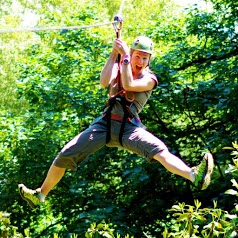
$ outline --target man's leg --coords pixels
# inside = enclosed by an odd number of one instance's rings
[[[144,157],[151,162],[155,160],[159,162],[170,172],[176,174],[185,178],[189,180],[202,189],[206,189],[209,184],[211,179],[211,175],[213,171],[214,164],[213,157],[211,153],[205,153],[203,158],[199,165],[191,168],[184,163],[181,159],[170,153],[167,147],[160,139],[144,129],[139,127],[134,126],[128,123],[127,122],[123,137],[123,142],[124,148],[128,150],[136,153]]]
[[[44,181],[41,187],[35,190],[27,188],[24,184],[20,184],[18,185],[20,194],[25,201],[27,201],[31,208],[35,208],[41,203],[45,201],[45,197],[54,187],[62,178],[64,174],[66,169],[64,168],[58,167],[53,164],[52,164]]]
[[[183,161],[176,156],[171,153],[167,150],[164,150],[159,153],[156,154],[153,158],[158,161],[169,171],[174,174],[180,175],[181,176],[193,182],[195,181],[193,180],[195,179],[191,178],[191,174],[192,168],[188,167]]]
[[[58,167],[53,164],[52,164],[49,170],[45,180],[44,181],[41,187],[41,192],[44,196],[48,196],[47,195],[54,187],[62,178],[64,174],[66,169]]]
[[[24,200],[26,200],[31,207],[34,208],[44,201],[46,196],[62,178],[65,172],[66,168],[71,169],[76,171],[77,165],[85,159],[89,155],[93,153],[98,150],[105,145],[106,137],[106,125],[104,120],[100,124],[95,123],[85,130],[78,135],[66,144],[54,161],[51,166],[45,179],[41,187],[35,190],[29,189],[23,184],[18,184],[20,194]]]
[[[183,161],[171,153],[166,149],[156,154],[153,158],[158,161],[169,171],[173,173],[181,176],[189,180],[195,184],[195,185],[200,187],[203,190],[207,188],[210,183],[211,180],[211,176],[213,172],[214,162],[213,157],[211,153],[206,153],[203,158],[203,159],[199,165],[191,168],[186,165]]]

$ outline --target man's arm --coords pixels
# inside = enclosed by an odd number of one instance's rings
[[[127,91],[131,91],[138,92],[148,91],[153,89],[157,83],[157,79],[156,76],[148,72],[149,73],[143,74],[145,75],[141,78],[133,79],[132,70],[131,71],[131,66],[130,64],[124,65],[126,64],[122,64],[122,71],[121,75],[122,83],[123,88]]]
[[[113,49],[108,59],[101,72],[100,77],[100,85],[103,87],[107,87],[114,78],[116,78],[118,71],[118,65],[119,64],[115,63],[118,55],[118,52],[117,51]]]

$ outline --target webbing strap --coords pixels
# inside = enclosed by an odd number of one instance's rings
[[[106,140],[106,144],[110,142],[111,136],[111,112],[113,107],[115,103],[116,98],[113,98],[109,99],[109,107],[106,112],[105,117],[105,118],[107,122],[107,129]]]
[[[120,101],[121,104],[123,108],[124,114],[121,127],[120,130],[119,137],[119,141],[122,146],[123,146],[122,139],[123,134],[126,121],[128,119],[129,115],[126,104],[128,103],[125,98],[119,97],[120,96],[116,96],[109,99],[109,108],[107,109],[105,118],[107,122],[107,127],[106,144],[110,142],[111,136],[111,112],[116,100]],[[121,17],[122,13],[122,9],[124,6],[125,0],[122,0],[120,7],[119,12],[117,16],[115,16],[114,21],[116,21],[119,23],[119,27],[117,26],[115,22],[113,24],[114,28],[116,32],[116,37],[119,38],[120,38],[120,33],[122,26],[122,19]],[[120,67],[121,56],[119,53],[117,58],[118,68],[118,72],[116,80],[117,81],[118,91],[118,95],[122,89]]]
[[[122,121],[122,122],[119,134],[119,141],[121,145],[122,146],[123,146],[122,139],[126,122],[128,119],[130,115],[128,105],[128,103],[131,104],[130,102],[127,102],[125,98],[117,96],[109,99],[109,106],[105,113],[104,118],[106,119],[107,123],[107,129],[106,140],[106,144],[110,142],[111,138],[111,112],[116,101],[120,102],[120,103],[122,106],[124,114]]]
[[[123,136],[125,125],[127,120],[129,116],[129,113],[126,105],[125,103],[123,104],[122,105],[124,113],[123,119],[122,122],[119,134],[119,141],[122,146],[123,146],[122,138]]]

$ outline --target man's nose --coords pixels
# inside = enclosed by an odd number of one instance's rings
[[[143,60],[144,59],[140,58],[139,57],[138,62],[141,66],[143,64]]]

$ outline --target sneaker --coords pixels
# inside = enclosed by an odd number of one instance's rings
[[[40,198],[40,190],[41,192],[40,188],[39,188],[35,190],[29,189],[23,184],[18,184],[19,192],[22,198],[26,201],[27,201],[28,205],[33,209],[37,207],[41,203]]]
[[[193,171],[195,175],[195,180],[194,182],[195,186],[201,187],[201,190],[203,190],[207,188],[210,183],[211,179],[211,175],[213,171],[214,163],[213,157],[211,153],[206,153],[203,158],[203,159],[199,165],[192,168]]]

